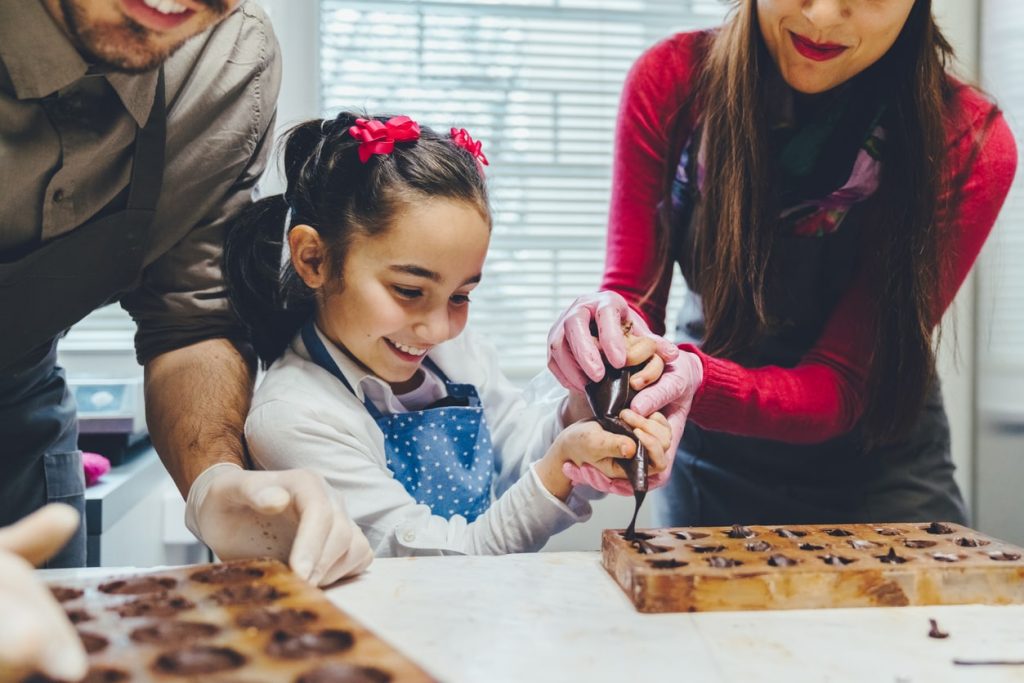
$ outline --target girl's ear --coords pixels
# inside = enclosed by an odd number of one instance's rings
[[[327,267],[327,255],[326,246],[316,229],[308,225],[301,224],[295,226],[289,231],[288,240],[291,262],[297,274],[310,289],[317,290],[321,289],[327,281],[328,276]]]

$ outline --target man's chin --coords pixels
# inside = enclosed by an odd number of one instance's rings
[[[138,74],[150,71],[161,65],[180,48],[181,44],[164,49],[160,49],[147,46],[129,46],[122,50],[111,51],[108,44],[96,45],[84,44],[80,48],[86,58],[93,63],[105,65],[115,70],[131,74]]]

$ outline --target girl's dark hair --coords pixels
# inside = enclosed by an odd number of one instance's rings
[[[485,180],[474,155],[424,125],[417,141],[396,142],[391,154],[373,156],[364,164],[358,156],[359,141],[348,132],[358,118],[371,118],[344,111],[334,119],[311,119],[292,128],[279,143],[284,149],[285,193],[258,200],[237,217],[227,232],[224,256],[224,270],[231,302],[246,330],[264,368],[281,356],[302,324],[316,312],[315,294],[282,257],[289,229],[298,224],[314,227],[327,246],[329,275],[340,278],[347,249],[355,235],[374,236],[386,232],[400,211],[425,198],[442,198],[465,202],[477,208],[490,224],[490,214]],[[391,117],[377,117],[384,123]]]
[[[772,64],[759,30],[755,0],[738,0],[725,26],[704,39],[703,59],[696,88],[676,116],[659,225],[659,253],[666,255],[664,270],[680,255],[687,284],[702,297],[705,327],[704,352],[741,361],[758,338],[769,329],[769,285],[778,271],[772,260],[780,213],[773,185],[763,87]],[[930,0],[917,0],[891,50],[869,70],[887,99],[885,149],[880,187],[865,204],[862,224],[867,246],[864,250],[874,289],[872,300],[880,303],[861,425],[868,443],[887,441],[904,435],[918,418],[934,375],[936,324],[939,317],[939,275],[951,252],[949,238],[966,173],[953,179],[947,166],[948,126],[953,125],[955,88],[945,71],[953,51],[933,19]],[[698,110],[701,120],[701,144],[705,157],[705,191],[696,204],[687,244],[672,245],[671,180],[689,129]]]

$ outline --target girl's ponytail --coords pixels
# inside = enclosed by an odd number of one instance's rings
[[[224,271],[231,303],[247,331],[254,348],[264,369],[282,355],[295,333],[315,311],[312,293],[298,278],[282,279],[282,260],[288,205],[283,195],[275,195],[257,201],[240,214],[230,227],[226,238],[224,254]]]

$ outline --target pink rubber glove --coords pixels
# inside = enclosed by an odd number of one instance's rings
[[[96,453],[86,452],[82,452],[82,459],[86,486],[92,486],[105,474],[111,470],[111,463],[106,457]]]
[[[552,327],[548,337],[548,368],[562,385],[572,390],[583,392],[587,383],[601,380],[605,374],[601,355],[602,351],[613,367],[623,367],[626,361],[627,349],[622,326],[629,322],[631,336],[648,337],[656,341],[656,353],[668,364],[680,354],[678,348],[668,340],[652,333],[643,318],[629,306],[622,296],[614,292],[605,291],[579,297],[569,306]],[[597,321],[598,341],[591,335],[590,324],[593,319]]]
[[[674,462],[674,456],[681,438],[694,396],[703,381],[703,365],[698,355],[682,351],[674,362],[667,365],[660,379],[637,394],[631,403],[631,409],[646,417],[659,410],[665,415],[672,429],[672,438],[666,470],[648,477],[648,489],[658,488],[667,482]],[[581,467],[570,461],[563,464],[563,473],[576,485],[586,485],[598,491],[628,496],[633,494],[630,482],[624,479],[610,479],[595,468],[586,463]]]

